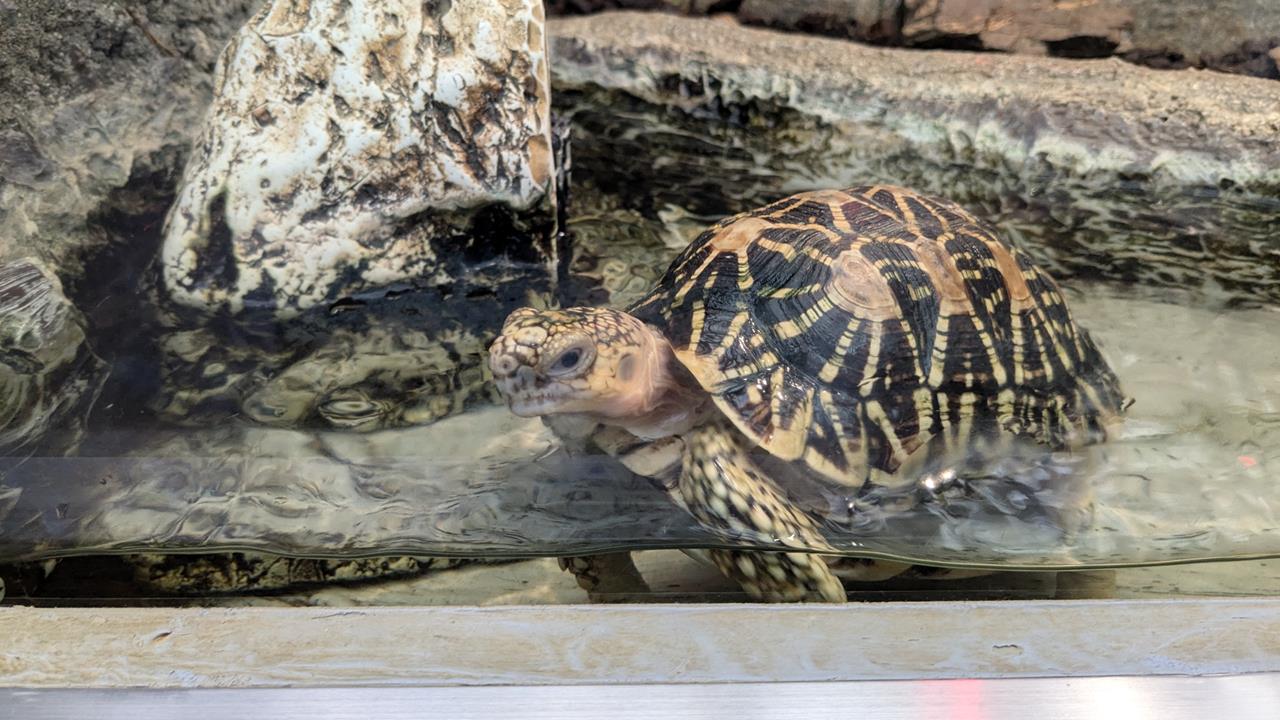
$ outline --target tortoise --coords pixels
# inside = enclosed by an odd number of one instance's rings
[[[489,367],[511,411],[523,417],[542,416],[558,433],[587,439],[664,484],[675,501],[729,543],[749,542],[753,549],[711,549],[712,560],[753,598],[771,601],[844,601],[845,590],[822,551],[832,549],[820,514],[794,500],[781,480],[784,475],[808,478],[853,497],[875,487],[911,484],[924,472],[981,448],[998,453],[1004,441],[1017,438],[1056,452],[1103,441],[1128,404],[1118,379],[1087,332],[1075,325],[1057,284],[1024,253],[1002,241],[991,227],[952,202],[890,185],[805,192],[720,221],[701,234],[677,257],[655,287],[626,310],[587,307],[515,310],[490,348]],[[884,576],[911,566],[887,562]]]

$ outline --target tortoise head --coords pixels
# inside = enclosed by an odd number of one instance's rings
[[[509,315],[499,336],[490,347],[489,365],[499,390],[513,412],[522,417],[575,413],[586,415],[602,421],[638,416],[651,410],[662,391],[667,345],[654,331],[624,312],[597,308],[573,308],[554,311],[522,308]]]

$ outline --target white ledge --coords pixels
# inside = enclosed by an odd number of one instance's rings
[[[686,605],[397,608],[99,609],[0,608],[0,687],[318,687],[322,686],[529,685],[878,680],[902,679],[1231,674],[1280,671],[1280,599],[1136,600],[882,603],[844,606]]]

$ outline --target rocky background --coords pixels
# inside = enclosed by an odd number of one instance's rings
[[[211,98],[211,77],[218,54],[258,4],[252,0],[207,0],[115,2],[88,0],[5,0],[0,3],[0,258],[31,253],[57,268],[65,280],[78,278],[88,256],[101,251],[110,240],[101,226],[114,213],[161,216],[166,208],[192,139]]]
[[[448,403],[424,400],[428,417],[456,409],[461,352],[466,377],[479,376],[480,336],[505,315],[504,306],[478,311],[486,297],[523,305],[546,279],[551,242],[549,97],[540,5],[533,1],[380,4],[379,13],[349,19],[350,3],[282,0],[267,8],[258,2],[23,2],[0,2],[0,277],[41,279],[41,287],[18,285],[0,301],[0,309],[30,306],[29,297],[62,308],[57,359],[99,356],[135,387],[98,405],[115,409],[112,423],[174,408],[180,417],[195,419],[200,403],[271,415],[268,424],[312,415],[314,407],[355,408],[360,419],[386,418],[382,403],[351,382],[403,397],[402,382],[451,394]],[[257,386],[314,351],[327,358],[346,341],[360,343],[359,357],[383,356],[388,335],[373,340],[362,331],[414,314],[413,300],[431,307],[435,326],[414,325],[426,353],[443,356],[440,372],[423,377],[421,368],[439,365],[407,356],[379,369],[361,365],[311,400]],[[0,396],[22,398],[24,407],[77,405],[55,396],[73,370],[89,369],[86,363],[24,363],[20,371],[0,372]],[[353,340],[328,338],[334,319],[302,326],[327,330],[285,338],[272,320],[313,310],[321,316],[341,300]],[[27,313],[9,313],[0,336],[0,369],[26,351],[11,339],[48,333]],[[267,328],[218,325],[209,316],[236,313],[251,305]],[[351,297],[396,285],[397,307],[370,309],[373,297]],[[485,297],[464,305],[469,318],[444,317],[445,297],[470,298],[475,291]],[[0,434],[0,455],[26,444],[32,432],[17,439]],[[164,383],[173,390],[145,408],[136,401]],[[392,342],[402,351],[416,345],[408,330]],[[430,298],[405,295],[421,284],[439,290]],[[328,135],[328,146],[312,151],[315,128]],[[418,16],[417,36],[400,43]],[[75,377],[80,386],[97,388],[94,378]]]
[[[612,9],[656,10],[691,15],[722,15],[750,25],[857,40],[881,45],[1014,52],[1077,58],[1120,57],[1139,64],[1165,68],[1196,67],[1280,79],[1280,3],[1268,0],[713,0],[550,0],[548,14],[577,15]]]
[[[1144,286],[1195,290],[1236,303],[1280,300],[1280,268],[1274,261],[1274,240],[1280,230],[1280,84],[1258,78],[1190,70],[1153,70],[1113,59],[1085,60],[1023,55],[886,48],[663,13],[619,12],[555,20],[551,32],[556,104],[574,120],[574,189],[592,182],[653,218],[678,208],[705,223],[803,189],[877,182],[897,184],[949,197],[991,221],[1059,278],[1091,277]]]
[[[171,200],[170,193],[211,96],[212,69],[221,50],[258,4],[255,0],[0,0],[0,258],[34,254],[55,266],[73,294],[86,256],[108,249],[139,252],[127,238],[107,238],[101,221],[120,212],[156,223]],[[748,24],[891,45],[980,49],[1080,57],[1116,56],[1158,67],[1202,67],[1279,79],[1280,4],[1267,0],[977,0],[719,0],[548,0],[548,14],[585,14],[618,7],[651,9],[695,15],[716,14]]]
[[[105,260],[104,271],[115,263],[153,255],[158,238],[113,236],[106,226],[152,227],[161,221],[211,95],[212,71],[220,51],[257,6],[256,0],[0,0],[0,259],[35,255],[54,268],[74,297],[87,259]],[[626,7],[699,15],[715,14],[747,24],[890,45],[979,49],[1081,57],[1115,56],[1158,67],[1200,67],[1280,79],[1280,4],[1267,0],[1072,0],[818,0],[802,3],[768,0],[548,0],[547,13],[569,15]]]

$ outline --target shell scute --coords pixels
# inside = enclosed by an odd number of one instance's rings
[[[957,443],[1008,430],[1054,446],[1101,438],[1105,421],[1125,404],[1117,380],[1086,333],[1075,326],[1057,285],[1026,256],[998,239],[989,227],[955,204],[899,188],[877,186],[803,193],[722,221],[698,237],[676,260],[655,290],[631,311],[663,332],[683,362],[744,435],[778,458],[798,461],[838,483],[860,484],[878,472],[893,472],[935,436]]]

